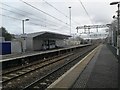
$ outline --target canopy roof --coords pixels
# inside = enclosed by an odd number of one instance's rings
[[[32,37],[33,38],[38,37],[45,38],[49,38],[62,39],[67,39],[72,36],[68,35],[66,35],[57,33],[49,32],[43,31],[45,32],[39,32],[27,34],[24,36],[28,37]]]

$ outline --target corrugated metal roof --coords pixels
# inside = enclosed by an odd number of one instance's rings
[[[44,34],[46,32],[34,32],[36,33],[32,33],[26,34],[26,37],[33,37],[33,38],[40,35]]]
[[[35,38],[34,37],[40,36],[43,35],[41,36],[52,37],[62,39],[66,38],[71,37],[70,35],[66,35],[52,32],[44,31],[42,32],[38,32],[27,34],[24,36],[29,37]]]

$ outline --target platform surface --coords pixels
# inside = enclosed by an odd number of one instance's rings
[[[84,70],[79,76],[77,80],[75,82],[71,88],[71,89],[76,88],[118,88],[118,61],[114,55],[112,53],[107,47],[106,45],[102,45],[102,47],[96,54],[89,63]]]
[[[44,53],[53,52],[59,50],[67,49],[72,48],[83,46],[88,45],[90,44],[83,44],[83,45],[69,46],[65,46],[67,47],[53,49],[49,50],[39,51],[29,51],[20,53],[16,53],[5,55],[0,55],[1,59],[0,57],[0,61],[2,58],[3,61],[7,61],[9,59],[17,58],[26,56],[30,56]]]

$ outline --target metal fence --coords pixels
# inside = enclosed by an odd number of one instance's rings
[[[120,59],[120,49],[119,52],[119,56],[116,54],[117,50],[115,47],[109,44],[107,44],[108,47],[112,52],[119,61]]]

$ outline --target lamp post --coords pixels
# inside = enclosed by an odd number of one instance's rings
[[[111,28],[112,30],[111,31],[112,39],[113,43],[112,41],[114,47],[115,45],[117,48],[117,34],[118,28],[117,30],[118,25],[118,23],[116,27],[116,24],[112,26]],[[118,19],[114,14],[113,19],[114,19],[116,20],[112,23],[116,23],[117,18]]]
[[[26,20],[22,20],[22,24],[23,36],[23,41],[24,39],[22,46],[22,52],[25,52],[24,46],[23,46],[25,43],[25,32],[24,31],[25,21],[29,21],[29,19],[24,19]]]
[[[22,24],[23,30],[23,36],[24,34],[24,23],[25,21],[29,21],[29,19],[24,19],[26,20],[22,20]]]
[[[67,7],[69,8],[69,18],[70,20],[69,19],[70,23],[70,36],[71,34],[71,7]]]
[[[118,15],[118,19],[117,17],[118,21],[118,25],[117,36],[117,54],[119,57],[119,40],[118,42],[119,36],[119,12],[120,8],[119,10],[120,4],[120,2],[113,2],[109,4],[112,5],[116,5],[117,3],[118,7],[118,13],[117,11]]]

